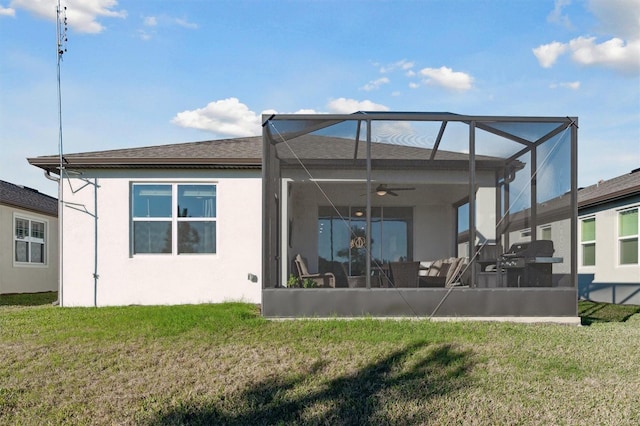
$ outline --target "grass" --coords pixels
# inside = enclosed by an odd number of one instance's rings
[[[379,321],[371,319],[348,321],[266,321],[253,305],[234,303],[217,305],[87,308],[63,308],[6,302],[0,311],[0,424],[144,424],[153,425],[204,424],[507,424],[622,425],[640,424],[640,315],[634,315],[640,307],[620,307],[581,301],[579,311],[587,327],[494,323],[434,323],[426,321]]]
[[[584,325],[590,325],[594,323],[611,322],[625,322],[634,315],[640,313],[640,306],[634,305],[620,305],[587,301],[580,301],[578,305],[578,313],[581,318],[581,323]]]
[[[39,293],[13,294],[0,294],[0,306],[33,306],[51,304],[57,300],[57,292],[43,292]]]

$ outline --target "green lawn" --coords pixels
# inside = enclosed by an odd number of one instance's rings
[[[626,307],[580,302],[580,313],[586,326],[534,325],[501,323],[355,320],[349,321],[269,321],[260,317],[256,306],[244,304],[204,305],[161,307],[67,308],[10,303],[6,300],[0,308],[0,424],[406,424],[640,425],[640,322],[639,307]]]

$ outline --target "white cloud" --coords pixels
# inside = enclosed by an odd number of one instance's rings
[[[143,29],[138,30],[139,37],[146,41],[156,36],[158,32],[155,28],[165,28],[178,26],[183,28],[192,29],[197,29],[200,27],[196,24],[190,22],[186,19],[176,18],[165,15],[159,16],[151,16],[143,17]],[[154,28],[154,31],[149,31],[148,28]]]
[[[547,16],[547,21],[560,24],[564,26],[569,29],[574,28],[568,16],[563,14],[563,9],[567,6],[571,4],[571,0],[555,0],[554,10]]]
[[[138,29],[138,34],[141,40],[147,41],[151,39],[154,36],[155,32],[151,32],[140,29],[139,31]]]
[[[615,69],[624,72],[637,73],[640,69],[640,37],[636,40],[627,42],[619,38],[613,38],[599,44],[595,42],[595,37],[579,37],[570,41],[569,45],[572,52],[572,59],[576,62],[582,65],[601,65]]]
[[[313,109],[301,109],[297,111],[293,114],[316,114],[320,113]],[[275,111],[270,111],[273,113],[275,113]],[[267,112],[262,112],[265,113],[269,113]]]
[[[369,100],[359,101],[353,99],[341,98],[330,100],[328,108],[331,113],[348,114],[360,111],[387,111],[390,109],[383,105],[375,103]]]
[[[447,67],[443,66],[439,68],[425,68],[420,71],[420,74],[427,77],[426,83],[443,87],[448,89],[457,90],[468,90],[472,88],[473,79],[470,75],[463,72],[457,72]]]
[[[605,41],[599,42],[595,36],[582,36],[572,39],[567,43],[555,42],[532,49],[542,67],[547,68],[553,66],[559,56],[570,51],[572,60],[581,65],[606,67],[627,74],[636,75],[640,70],[640,0],[590,0],[588,4],[589,9],[598,21],[598,29],[605,37]],[[556,12],[562,0],[558,1],[552,15]]]
[[[566,82],[549,84],[551,85],[549,87],[553,89],[558,88],[565,88],[574,90],[578,90],[579,89],[581,84],[578,80],[574,82]]]
[[[270,109],[257,114],[246,105],[240,102],[237,98],[233,97],[211,102],[202,108],[180,112],[172,119],[171,123],[184,128],[191,128],[208,131],[224,137],[242,137],[259,135],[261,131],[261,124],[262,114],[277,114],[277,111]],[[361,101],[343,98],[329,101],[328,108],[330,113],[353,113],[359,111],[388,111],[388,107],[367,100]],[[300,109],[294,114],[318,114],[315,109]]]
[[[118,4],[116,0],[67,0],[61,4],[66,10],[67,21],[70,28],[82,33],[101,33],[106,28],[97,20],[102,17],[111,18],[126,18],[127,14],[125,10],[114,10]],[[15,9],[23,9],[38,16],[56,21],[56,8],[51,5],[54,2],[38,0],[12,0],[11,7]]]
[[[217,101],[211,102],[205,107],[189,111],[189,110],[178,113],[171,121],[172,123],[185,128],[192,128],[209,131],[221,135],[235,137],[241,137],[257,135],[260,133],[260,116],[251,110],[237,99],[233,97]]]
[[[144,17],[143,21],[143,25],[153,27],[157,26],[158,22],[156,17],[152,16],[147,16],[149,17]]]
[[[409,84],[409,88],[414,89],[416,89],[420,87],[420,85],[419,84],[414,82],[410,82]]]
[[[6,8],[2,6],[0,6],[0,16],[9,16],[14,17],[15,15],[15,9],[11,8]]]
[[[371,81],[363,86],[361,90],[370,91],[379,89],[381,85],[386,84],[387,84],[391,81],[386,77],[384,77]]]
[[[394,63],[382,66],[379,68],[380,73],[388,73],[393,71],[397,69],[405,70],[409,70],[414,67],[414,63],[410,61],[404,59]]]
[[[173,21],[177,24],[182,27],[190,29],[198,29],[198,25],[194,23],[192,23],[186,20],[186,19],[177,18]]]
[[[555,41],[554,42],[534,48],[533,51],[534,54],[538,60],[539,64],[544,68],[550,68],[556,62],[557,58],[561,55],[566,51],[568,46],[566,44]]]

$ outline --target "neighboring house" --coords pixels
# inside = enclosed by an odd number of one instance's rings
[[[576,195],[576,118],[563,117],[479,117],[442,113],[361,113],[350,115],[320,115],[264,116],[263,136],[82,153],[66,154],[62,165],[57,155],[28,158],[29,163],[61,177],[63,207],[60,218],[63,225],[62,289],[59,295],[61,306],[94,306],[140,304],[181,304],[240,300],[262,304],[264,316],[350,316],[367,314],[385,316],[469,316],[537,316],[577,318],[575,253],[571,249],[552,265],[554,278],[536,283],[493,278],[491,288],[480,288],[475,272],[457,289],[382,287],[382,274],[390,272],[381,263],[431,261],[453,257],[475,259],[475,253],[458,253],[457,235],[461,206],[466,205],[468,238],[474,245],[500,241],[503,246],[510,245],[510,234],[525,227],[542,227],[543,202],[564,193]],[[299,254],[306,259],[309,271],[335,275],[329,282],[336,288],[291,288],[292,262]],[[568,246],[575,236],[575,197],[567,196],[553,219],[568,221],[568,232],[553,237],[556,246]],[[530,206],[538,206],[523,219],[515,219]],[[366,288],[351,288],[352,283],[362,283]]]
[[[602,302],[640,305],[640,262],[638,245],[640,213],[640,169],[635,169],[630,173],[583,188],[578,191],[579,236],[578,257],[578,270],[579,298]]]
[[[30,188],[0,181],[0,294],[58,291],[58,203],[56,199]]]

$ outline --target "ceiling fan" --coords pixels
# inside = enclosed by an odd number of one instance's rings
[[[381,196],[389,195],[393,196],[397,196],[399,195],[395,192],[397,191],[401,191],[414,190],[416,189],[413,187],[390,187],[385,184],[381,184],[376,187],[374,192],[378,195]]]

